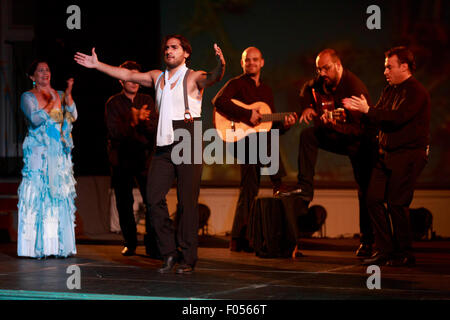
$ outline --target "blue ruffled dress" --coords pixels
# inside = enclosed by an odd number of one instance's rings
[[[70,106],[62,106],[60,110],[53,110],[50,114],[39,108],[37,99],[32,92],[24,92],[21,98],[21,108],[28,121],[28,133],[23,144],[23,154],[24,166],[22,172],[23,177],[18,190],[18,233],[17,250],[18,256],[40,258],[48,256],[67,257],[76,253],[75,236],[75,207],[74,200],[76,196],[75,186],[76,182],[73,175],[73,166],[71,156],[73,141],[71,136],[72,122],[78,117],[75,102]],[[62,92],[58,92],[63,102]]]

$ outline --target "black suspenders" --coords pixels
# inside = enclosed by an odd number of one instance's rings
[[[193,122],[193,118],[191,114],[190,114],[188,102],[187,83],[188,74],[190,73],[191,69],[188,69],[185,74],[183,81],[183,85],[184,99],[185,106],[184,121],[187,122]]]

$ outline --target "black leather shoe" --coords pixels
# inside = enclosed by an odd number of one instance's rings
[[[388,261],[390,261],[392,257],[388,254],[384,254],[377,252],[370,257],[371,258],[364,259],[362,264],[365,265],[376,265],[381,266],[386,265]]]
[[[302,190],[299,186],[289,187],[288,187],[284,185],[279,185],[281,186],[274,187],[273,192],[273,196],[277,198],[282,197],[286,197],[292,195],[296,195],[301,194]]]
[[[405,253],[405,254],[401,254],[396,256],[388,261],[386,264],[387,266],[400,267],[410,267],[415,266],[416,260],[413,254]]]
[[[171,255],[164,259],[164,262],[163,267],[158,269],[157,271],[160,273],[167,273],[171,272],[177,261],[177,260],[176,256],[172,255]]]
[[[293,188],[287,186],[283,184],[276,186],[273,187],[273,196],[276,198],[287,196],[291,195],[292,193]]]
[[[361,244],[357,250],[356,252],[356,256],[361,257],[371,257],[372,255],[372,246],[371,244],[367,244],[361,243]]]
[[[192,266],[185,263],[181,264],[176,268],[176,273],[179,274],[191,274],[193,272],[193,268]]]
[[[122,251],[121,252],[122,255],[125,256],[131,256],[135,255],[135,248],[124,247]]]

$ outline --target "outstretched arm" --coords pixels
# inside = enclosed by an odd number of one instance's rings
[[[211,72],[207,72],[201,71],[196,72],[196,82],[199,89],[203,89],[210,86],[219,81],[223,78],[225,70],[226,63],[221,49],[219,48],[217,44],[214,44],[214,48],[216,57],[218,62],[215,68]]]
[[[95,48],[92,49],[92,54],[88,55],[78,52],[75,54],[74,59],[77,63],[87,68],[93,68],[98,70],[112,77],[122,80],[135,82],[141,85],[148,87],[152,87],[154,84],[154,79],[162,72],[158,70],[154,70],[144,73],[132,71],[125,68],[116,67],[100,62],[95,52]]]

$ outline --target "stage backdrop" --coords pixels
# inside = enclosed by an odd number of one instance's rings
[[[212,127],[212,107],[211,100],[217,92],[229,79],[242,73],[239,56],[246,47],[253,46],[260,48],[265,59],[262,78],[274,89],[276,110],[280,112],[300,110],[297,99],[301,86],[315,75],[315,58],[318,52],[326,48],[334,48],[340,53],[344,66],[359,76],[369,89],[372,100],[376,102],[386,82],[384,76],[384,52],[392,46],[409,45],[416,54],[418,69],[415,75],[429,91],[432,97],[431,150],[430,160],[420,179],[420,185],[430,187],[450,187],[450,157],[448,137],[450,132],[450,121],[448,89],[450,85],[449,17],[450,3],[445,1],[256,1],[249,0],[221,1],[197,0],[193,1],[161,1],[161,34],[184,33],[193,43],[192,66],[209,70],[214,66],[213,43],[219,43],[227,59],[227,70],[222,82],[206,90],[203,102],[204,127]],[[354,180],[350,163],[347,157],[320,151],[316,173],[317,186],[336,187],[352,185]],[[281,155],[288,172],[287,181],[296,181],[299,134],[305,125],[295,125],[281,139]],[[205,167],[203,178],[205,182],[217,183],[239,180],[238,166],[211,165]],[[367,13],[369,5],[378,5],[381,13],[381,29],[368,30],[367,21],[372,15]]]

